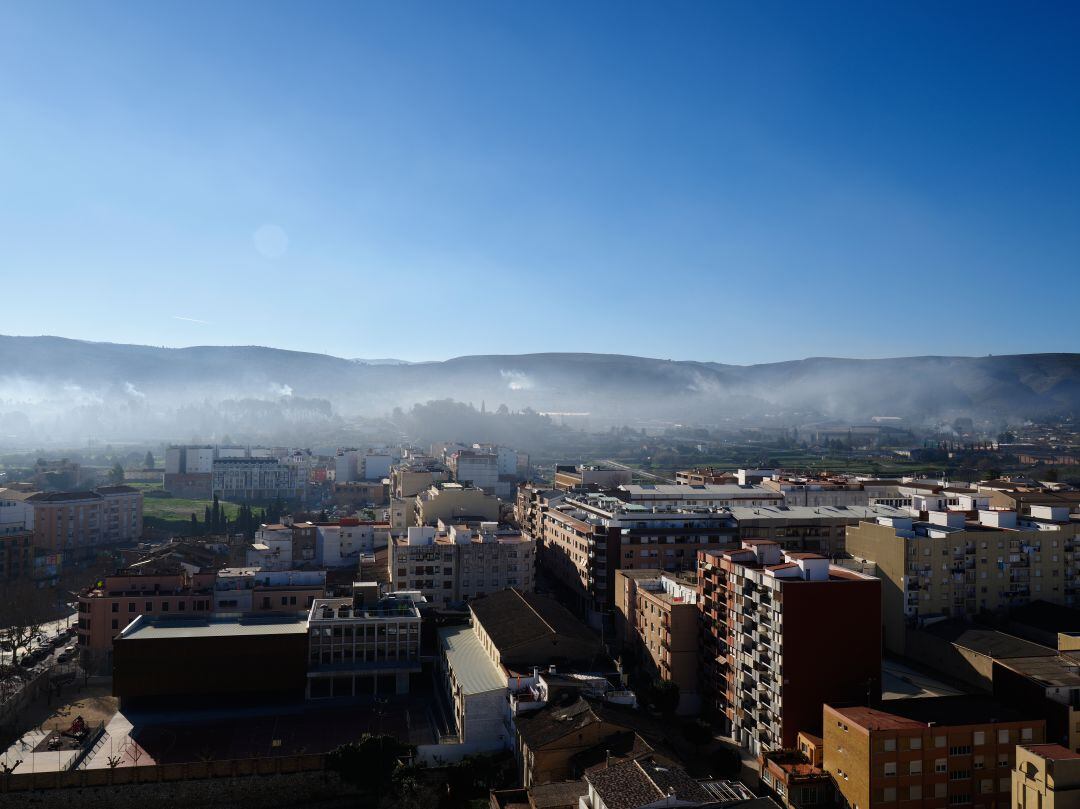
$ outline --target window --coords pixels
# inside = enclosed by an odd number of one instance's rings
[[[948,800],[949,806],[966,804],[971,802],[971,798],[970,794],[960,793],[950,794]]]
[[[969,780],[971,776],[970,771],[964,770],[959,770],[955,771],[951,771],[948,778],[952,781]]]
[[[1009,744],[1009,729],[1002,729],[998,731],[998,744]]]
[[[170,607],[169,602],[167,601],[162,601],[161,606],[161,611],[169,611]]]
[[[983,746],[986,742],[986,735],[984,731],[977,731],[973,733],[974,737],[974,746]]]
[[[128,612],[130,613],[134,613],[135,611],[135,606],[134,602],[129,602],[128,605]]]
[[[965,756],[971,754],[971,746],[965,745],[950,746],[949,753],[950,756]]]
[[[909,774],[920,774],[922,771],[922,761],[917,759],[909,761]]]
[[[115,613],[119,611],[119,604],[115,602],[111,604],[111,610],[114,614]]]
[[[895,776],[897,773],[897,765],[895,761],[889,762],[884,762],[884,776]]]
[[[935,747],[942,748],[946,746],[946,736],[936,736],[934,740]]]
[[[118,629],[118,620],[114,619],[113,619],[111,623],[113,631]]]
[[[1009,767],[1009,757],[1007,753],[999,753],[997,760],[997,766],[1000,768]]]
[[[941,798],[945,797],[946,793],[946,784],[943,782],[934,785],[935,791],[934,798]]]
[[[896,750],[896,740],[891,738],[884,740],[884,750],[888,752],[892,752]]]
[[[984,794],[989,793],[993,791],[993,783],[992,779],[982,779],[980,782],[980,792]]]
[[[984,756],[980,755],[975,755],[973,762],[973,767],[975,770],[979,770],[983,769],[985,765],[984,760]]]
[[[920,750],[922,747],[922,741],[921,737],[913,737],[909,739],[909,750]]]
[[[894,802],[896,799],[896,789],[893,787],[886,787],[883,791],[883,802]]]
[[[145,611],[148,612],[152,612],[153,610],[153,605],[151,601],[147,601],[146,603],[145,601]]]
[[[943,773],[947,772],[947,759],[937,759],[935,762],[935,773]]]
[[[185,611],[186,607],[186,603],[187,602],[182,601],[178,602],[178,610],[181,611]]]
[[[922,792],[921,785],[913,785],[908,788],[908,796],[909,800],[921,800],[922,796]]]
[[[1011,777],[999,778],[998,791],[1001,792],[1009,792],[1011,789]]]
[[[1031,741],[1033,737],[1033,728],[1022,728],[1021,733],[1021,741]]]

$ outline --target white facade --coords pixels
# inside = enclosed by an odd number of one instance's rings
[[[32,504],[21,499],[17,499],[4,496],[5,490],[0,489],[0,535],[19,533],[34,529],[34,510]]]
[[[363,455],[362,464],[362,474],[364,480],[381,480],[389,476],[391,467],[394,461],[392,454],[388,451],[378,450],[369,450]]]

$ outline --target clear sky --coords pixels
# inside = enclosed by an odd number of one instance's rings
[[[427,2],[0,2],[0,334],[44,334],[160,345],[257,344],[359,357],[434,359],[473,353],[592,351],[746,363],[812,357],[1080,351],[1080,3],[900,2]]]

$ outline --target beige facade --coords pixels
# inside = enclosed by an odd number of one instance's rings
[[[823,720],[823,767],[832,777],[845,805],[851,809],[885,809],[903,806],[936,809],[960,805],[990,808],[1007,808],[1011,787],[1011,777],[1018,743],[1042,743],[1046,725],[1042,719],[1024,719],[985,698],[960,696],[894,700],[884,702],[881,709],[859,706],[841,709],[825,704]]]
[[[1037,600],[1073,606],[1077,587],[1077,564],[1074,551],[1079,524],[1046,520],[1017,519],[1015,512],[979,511],[977,521],[964,512],[929,512],[925,520],[879,518],[876,522],[863,522],[847,529],[846,551],[857,559],[875,563],[883,585],[883,612],[886,648],[904,655],[906,628],[934,616],[963,617],[985,610],[996,611]]]
[[[450,525],[465,521],[487,521],[498,522],[500,514],[500,502],[497,497],[488,494],[479,489],[465,486],[455,483],[443,483],[433,485],[417,494],[413,501],[415,514],[411,524],[419,526],[434,526],[440,521]]]
[[[501,530],[494,524],[483,524],[478,526],[452,525],[439,528],[416,526],[409,528],[406,536],[392,540],[388,557],[389,578],[392,590],[418,590],[433,604],[440,606],[460,603],[511,587],[531,592],[535,585],[535,541],[515,531]]]
[[[1012,775],[1012,805],[1017,809],[1080,809],[1080,755],[1059,745],[1021,745],[1016,748],[1015,765]]]
[[[656,679],[676,683],[680,693],[679,713],[695,713],[701,704],[698,694],[699,616],[696,590],[693,583],[683,582],[658,570],[618,570],[615,576],[615,601],[619,624],[625,628],[623,641],[627,648],[635,650],[647,673]]]

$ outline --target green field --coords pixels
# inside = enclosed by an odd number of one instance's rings
[[[212,500],[204,500],[177,498],[162,498],[150,496],[144,498],[144,518],[153,518],[165,520],[190,520],[190,516],[193,512],[201,522],[207,507],[212,506]],[[219,503],[230,521],[235,521],[239,509],[239,504],[224,502]]]

